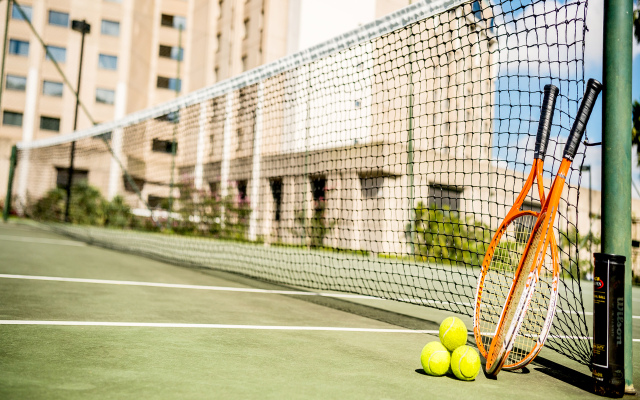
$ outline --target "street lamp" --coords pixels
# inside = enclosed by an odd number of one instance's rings
[[[591,261],[593,256],[593,248],[592,250],[593,245],[592,222],[591,223],[592,215],[592,180],[591,165],[583,165],[581,168],[581,172],[589,172],[589,249],[590,253],[589,260],[590,258],[590,263],[593,267],[593,265]]]
[[[90,25],[84,20],[73,20],[71,25],[72,29],[81,33],[81,42],[78,78],[76,89],[76,100],[73,131],[76,131],[77,127],[80,88],[83,56],[85,35],[90,33]],[[65,212],[65,222],[69,222],[69,214],[71,195],[72,180],[74,171],[74,159],[76,142],[73,140],[71,147],[70,162],[68,172],[68,177],[66,190],[67,192]]]

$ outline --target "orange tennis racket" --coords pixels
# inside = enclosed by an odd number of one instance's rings
[[[544,94],[535,146],[534,161],[528,177],[515,202],[494,235],[484,258],[476,292],[476,306],[474,310],[474,334],[477,346],[485,359],[499,323],[502,310],[526,246],[527,240],[539,214],[533,211],[522,209],[523,204],[536,181],[541,205],[545,200],[542,172],[544,160],[552,123],[558,88],[552,85],[545,85]],[[526,313],[522,331],[517,339],[514,348],[505,364],[504,369],[518,369],[529,363],[539,352],[548,334],[555,312],[559,271],[553,260],[557,260],[557,247],[552,236],[553,244],[550,249],[546,267],[542,270],[539,289],[532,300],[534,306]]]
[[[575,156],[597,97],[602,89],[602,85],[594,79],[590,79],[565,147],[562,161],[547,198],[529,235],[524,253],[516,271],[515,276],[501,314],[500,320],[487,355],[486,370],[489,375],[497,375],[503,366],[515,342],[533,296],[538,275],[544,263],[546,252],[551,243],[553,237],[553,228],[559,202],[564,186],[567,174]]]

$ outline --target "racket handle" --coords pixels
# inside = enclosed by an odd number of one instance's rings
[[[557,87],[551,84],[547,84],[544,88],[544,95],[536,140],[534,158],[542,160],[545,157],[554,113],[556,100],[559,90]]]
[[[565,147],[563,157],[569,160],[573,161],[581,140],[594,105],[598,96],[602,89],[602,84],[594,79],[589,79],[585,93],[581,103],[575,120]]]

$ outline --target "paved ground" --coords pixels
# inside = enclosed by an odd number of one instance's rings
[[[502,372],[495,381],[488,379],[481,373],[474,382],[460,382],[451,377],[433,378],[422,373],[418,355],[425,343],[437,339],[437,334],[417,333],[414,329],[431,330],[450,313],[394,302],[275,293],[282,288],[228,274],[189,269],[91,246],[34,228],[10,223],[0,225],[0,399],[74,398],[419,398],[458,399],[467,398],[591,398],[589,370],[545,349],[535,364],[518,373]],[[640,384],[640,356],[634,357],[636,384]],[[634,318],[634,335],[640,336],[640,323]],[[634,291],[634,305],[638,304],[640,294]],[[633,352],[640,352],[637,341]]]

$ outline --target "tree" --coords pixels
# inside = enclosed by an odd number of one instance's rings
[[[447,263],[475,266],[480,266],[488,245],[491,240],[491,231],[488,226],[478,221],[474,221],[471,216],[463,217],[458,212],[449,210],[446,206],[441,209],[433,205],[427,207],[423,202],[419,202],[415,210],[416,225],[415,232],[416,256],[424,261]]]

